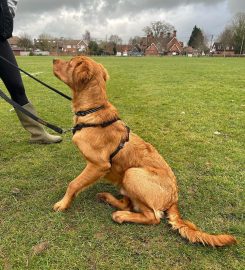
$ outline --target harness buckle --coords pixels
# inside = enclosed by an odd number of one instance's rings
[[[72,131],[73,133],[74,128],[73,127],[71,128],[63,129],[63,132],[61,133],[66,134],[64,133],[71,132]]]
[[[118,149],[122,149],[123,148],[125,143],[124,142],[120,142],[119,147],[118,145]]]

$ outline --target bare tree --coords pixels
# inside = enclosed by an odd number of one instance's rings
[[[83,36],[84,41],[88,43],[86,44],[89,44],[91,40],[91,35],[89,31],[87,30],[86,30]]]
[[[53,36],[47,33],[43,33],[39,35],[39,39],[45,39],[50,40],[54,38]]]
[[[134,46],[138,44],[140,44],[142,38],[138,36],[133,36],[135,37],[131,37],[129,40],[129,44]]]
[[[222,44],[224,51],[224,55],[225,57],[225,52],[227,47],[231,47],[234,46],[234,34],[233,30],[231,26],[227,26],[224,30],[220,35],[218,39],[218,41]]]
[[[111,35],[109,38],[109,42],[111,42],[117,45],[122,43],[122,39],[117,35]]]
[[[53,36],[47,33],[43,33],[39,35],[38,40],[39,38],[39,42],[37,45],[37,43],[35,44],[38,49],[45,51],[50,51],[50,50],[53,46],[54,45],[50,42],[55,39]]]
[[[232,25],[234,36],[235,49],[237,53],[242,54],[245,52],[245,16],[245,12],[239,12],[241,13],[237,13],[233,19]]]
[[[144,27],[143,30],[144,31],[146,35],[153,33],[154,37],[157,38],[160,36],[161,32],[162,32],[165,37],[168,33],[173,32],[174,28],[174,26],[164,21],[154,21],[156,22],[151,22],[151,25],[149,26]]]
[[[33,42],[31,36],[29,36],[29,35],[25,33],[21,35],[17,43],[18,46],[25,49],[25,50],[33,48]]]

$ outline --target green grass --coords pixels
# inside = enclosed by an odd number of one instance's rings
[[[245,63],[244,59],[160,57],[156,58],[95,58],[108,69],[111,78],[108,83],[108,95],[110,100],[120,110],[120,115],[131,128],[135,132],[155,146],[171,166],[177,177],[179,189],[179,205],[183,217],[192,221],[202,229],[211,233],[230,233],[237,237],[239,244],[231,247],[221,248],[213,248],[190,244],[173,231],[164,218],[160,225],[150,226],[131,224],[118,225],[111,220],[112,207],[96,202],[95,197],[97,192],[108,191],[118,195],[117,188],[102,182],[81,193],[70,209],[64,213],[53,213],[52,208],[53,204],[62,197],[69,182],[80,173],[85,164],[71,141],[71,134],[65,134],[63,143],[55,145],[28,145],[28,135],[21,127],[10,105],[0,100],[1,130],[0,147],[0,269],[26,269],[28,260],[28,269],[70,269],[157,269],[244,269],[244,205],[243,201],[244,189],[244,155]],[[63,127],[72,127],[71,105],[68,101],[23,76],[28,96],[44,119]],[[52,75],[52,59],[48,57],[19,57],[18,61],[20,66],[32,73],[39,72],[38,78],[70,95],[69,89]],[[44,241],[50,242],[47,250],[32,256],[32,247]],[[13,195],[13,188],[21,189],[19,194]],[[214,135],[217,130],[220,134]],[[0,88],[4,88],[0,82]]]

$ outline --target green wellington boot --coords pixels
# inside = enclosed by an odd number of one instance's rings
[[[62,137],[53,135],[50,134],[45,131],[42,125],[16,109],[17,110],[15,110],[20,121],[22,125],[27,131],[31,133],[30,143],[49,144],[62,142]],[[37,115],[36,111],[31,103],[28,103],[23,106],[22,107],[30,112],[35,115]]]

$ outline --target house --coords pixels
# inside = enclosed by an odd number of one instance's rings
[[[161,32],[159,37],[154,37],[153,33],[151,33],[141,39],[139,46],[143,52],[147,55],[178,55],[183,53],[183,42],[179,41],[177,38],[177,32],[175,29],[172,34],[170,33],[169,33],[165,36],[163,32]]]
[[[41,50],[45,51],[49,51],[51,55],[56,55],[60,54],[69,55],[75,55],[79,54],[84,53],[87,51],[88,45],[84,40],[76,40],[60,38],[61,39],[34,39],[34,47]]]
[[[26,50],[18,46],[18,45],[20,38],[18,36],[14,36],[10,38],[9,37],[8,42],[15,56],[25,56],[30,54],[30,50]]]
[[[119,54],[120,52],[121,56],[129,56],[130,54],[131,49],[132,51],[132,45],[122,44],[118,44],[116,47],[117,53]]]
[[[136,46],[130,45],[132,44],[128,44],[126,45],[117,45],[117,55],[124,56],[142,56],[143,54],[140,49],[136,44]]]
[[[18,46],[19,38],[18,36],[14,36],[10,38],[9,37],[8,42],[15,56],[19,56],[21,51],[23,50]]]
[[[197,52],[197,50],[195,50],[190,46],[186,47],[184,47],[183,50],[183,54],[189,57],[196,56]]]
[[[210,51],[213,55],[217,55],[230,56],[235,55],[235,51],[233,46],[224,46],[222,43],[218,42],[214,42],[214,43]]]
[[[154,44],[156,43],[152,43],[150,46],[145,49],[145,55],[148,56],[155,56],[159,55],[159,51],[156,45]]]
[[[49,39],[44,38],[42,39],[34,39],[34,51],[42,51],[57,52],[58,50],[58,40],[56,39]]]
[[[137,45],[135,47],[134,45],[128,53],[129,56],[143,56],[143,53]]]
[[[76,54],[85,53],[87,51],[88,45],[85,41],[81,40],[74,40],[68,39],[70,40],[63,40],[60,42],[61,46],[61,51],[65,53],[66,54]]]
[[[169,42],[168,40],[166,48],[167,49],[167,53],[170,54],[178,54],[178,55],[183,53],[183,42],[179,41],[178,40],[176,36],[177,31],[175,30],[174,29],[172,37],[171,37],[168,35]]]
[[[20,39],[18,36],[14,36],[10,38],[9,37],[8,42],[12,49],[16,47],[18,47],[18,43]]]

